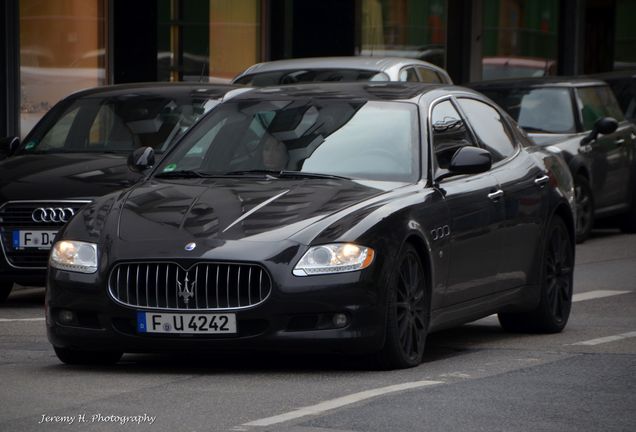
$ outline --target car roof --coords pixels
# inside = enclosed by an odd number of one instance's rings
[[[352,56],[344,56],[342,57],[327,57],[301,58],[281,60],[277,60],[255,64],[242,72],[239,76],[248,75],[256,73],[302,68],[320,69],[339,68],[360,69],[378,71],[385,71],[393,67],[400,67],[410,65],[420,65],[446,73],[443,69],[433,64],[420,60],[408,58],[394,57]]]
[[[421,95],[434,91],[449,92],[461,90],[475,93],[474,91],[457,86],[446,84],[437,84],[413,82],[369,82],[353,82],[341,83],[323,82],[265,87],[255,87],[250,91],[244,92],[235,96],[232,100],[270,100],[294,98],[331,99],[342,99],[408,101],[416,102]]]
[[[576,87],[603,86],[607,84],[601,80],[592,78],[576,77],[555,76],[551,77],[525,78],[515,78],[474,82],[468,84],[469,87],[481,89],[494,88],[517,88],[522,87],[526,88],[541,87]]]
[[[70,95],[69,98],[115,97],[129,94],[132,92],[145,95],[155,95],[184,94],[195,93],[199,95],[215,99],[221,98],[234,89],[244,88],[244,86],[225,84],[220,84],[185,82],[171,83],[173,82],[151,82],[147,83],[135,83],[110,85],[81,90]]]

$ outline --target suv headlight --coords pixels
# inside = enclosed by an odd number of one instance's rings
[[[372,263],[374,256],[374,250],[370,248],[349,243],[337,243],[311,247],[302,257],[293,270],[293,274],[297,276],[306,276],[324,274],[340,273],[360,270],[366,268]]]
[[[93,243],[65,240],[56,242],[52,249],[49,262],[52,267],[62,270],[85,273],[93,273],[97,271],[97,245]]]

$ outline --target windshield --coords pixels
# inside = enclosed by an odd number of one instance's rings
[[[268,86],[314,82],[345,82],[368,81],[389,81],[389,77],[385,73],[377,71],[354,69],[334,69],[300,69],[257,73],[244,76],[236,80],[235,83],[254,86]]]
[[[515,88],[506,88],[504,89],[480,89],[480,91],[490,98],[508,112],[508,114],[516,120],[520,126],[530,133],[576,133],[576,126],[570,89],[564,88],[535,88],[531,89]]]
[[[180,135],[217,102],[196,94],[192,95],[188,91],[178,95],[171,91],[168,96],[131,94],[112,97],[86,97],[67,101],[55,107],[32,132],[20,149],[18,153],[74,153],[85,152],[108,153],[118,152],[129,153],[136,148],[143,146],[153,147],[158,154],[165,151],[176,136]]]
[[[177,148],[164,159],[155,172],[159,176],[177,175],[185,172],[207,175],[238,175],[272,173],[277,174],[301,173],[335,176],[360,179],[396,181],[416,181],[419,177],[419,165],[417,109],[415,104],[398,102],[303,100],[253,101],[229,101],[221,105],[186,136]]]

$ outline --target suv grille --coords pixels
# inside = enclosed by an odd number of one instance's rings
[[[48,209],[65,209],[65,217],[70,216],[69,208],[75,214],[90,201],[68,200],[70,201],[11,201],[0,207],[0,241],[5,256],[11,266],[19,268],[46,268],[49,252],[49,247],[36,248],[20,248],[14,245],[14,234],[18,231],[57,231],[66,223],[62,221],[46,221],[35,222],[32,217],[35,210],[39,208]]]
[[[251,264],[223,263],[198,263],[186,270],[176,263],[126,263],[116,265],[111,272],[109,280],[109,292],[114,300],[128,306],[156,309],[200,310],[238,309],[253,306],[261,303],[270,295],[272,284],[270,276],[262,267]]]

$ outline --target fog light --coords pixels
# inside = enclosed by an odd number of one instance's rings
[[[58,318],[60,322],[65,324],[72,323],[75,319],[74,313],[72,311],[68,310],[61,310],[58,315]]]
[[[340,313],[338,313],[333,315],[332,321],[334,325],[335,326],[340,328],[341,327],[345,327],[348,323],[348,318],[346,314]]]

